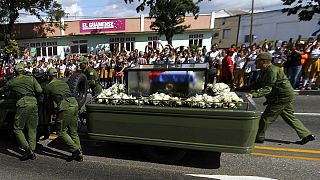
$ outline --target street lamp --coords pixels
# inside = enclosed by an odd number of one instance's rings
[[[250,29],[249,41],[249,44],[251,47],[252,43],[252,38],[253,40],[252,35],[253,21],[254,6],[254,0],[252,0],[251,13]]]

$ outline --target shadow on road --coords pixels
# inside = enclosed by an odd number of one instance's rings
[[[288,141],[281,140],[271,139],[265,139],[266,142],[270,142],[284,144],[296,144],[296,142]]]
[[[23,152],[21,149],[19,149],[17,144],[16,141],[12,140],[11,141],[5,140],[2,138],[0,140],[0,153],[3,154],[14,157],[18,159],[19,159],[21,155]],[[18,155],[19,153],[20,155]]]
[[[152,162],[145,158],[141,150],[142,146],[140,145],[127,143],[109,142],[100,142],[88,140],[85,135],[80,135],[81,143],[82,148],[84,155],[102,157],[127,160],[147,162]],[[193,150],[189,150],[184,158],[180,161],[176,163],[165,163],[169,165],[174,165],[188,167],[207,169],[216,169],[220,167],[220,160],[217,164],[217,155],[215,152],[197,151]],[[60,150],[67,151],[66,146],[61,138],[56,138],[49,143],[48,146]]]
[[[130,160],[134,161],[149,162],[153,162],[144,157],[141,145],[127,143],[109,142],[100,142],[88,140],[85,135],[80,135],[81,143],[84,155],[117,159]],[[220,160],[217,164],[217,154],[214,152],[199,151],[193,150],[188,150],[186,156],[180,161],[176,163],[160,163],[164,164],[180,166],[197,168],[206,169],[217,169],[220,165]],[[36,154],[66,160],[70,154],[67,150],[67,146],[61,138],[57,138],[50,141],[47,145],[43,145],[41,141],[37,143]],[[14,157],[19,158],[23,152],[22,150],[18,148],[18,144],[14,139],[3,136],[0,139],[0,153],[3,154]]]

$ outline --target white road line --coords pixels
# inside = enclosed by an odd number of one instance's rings
[[[275,179],[262,177],[254,176],[237,176],[221,175],[214,175],[198,174],[186,174],[187,176],[200,177],[213,179],[226,180],[277,180]]]
[[[310,116],[320,116],[320,113],[295,113],[293,114],[297,115]]]

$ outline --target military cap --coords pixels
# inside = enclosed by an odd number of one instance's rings
[[[54,68],[49,68],[48,73],[49,76],[56,76],[57,74],[57,70]]]
[[[272,58],[272,55],[270,53],[266,52],[259,54],[257,58],[255,59],[258,60],[270,60],[271,62]]]
[[[88,61],[88,59],[86,57],[82,56],[83,57],[80,57],[79,61],[80,65],[82,63],[87,63]]]
[[[23,71],[24,69],[24,64],[22,63],[17,63],[14,68],[15,71]]]

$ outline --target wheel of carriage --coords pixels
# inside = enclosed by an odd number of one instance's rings
[[[79,109],[85,104],[87,97],[87,93],[88,87],[87,80],[86,76],[82,73],[74,73],[69,79],[67,82],[71,91],[72,95],[76,97],[77,101],[78,101]]]
[[[186,149],[182,149],[169,147],[155,146],[145,145],[142,147],[142,151],[144,155],[148,160],[159,163],[169,164],[173,164],[178,162],[186,155],[187,151]]]

